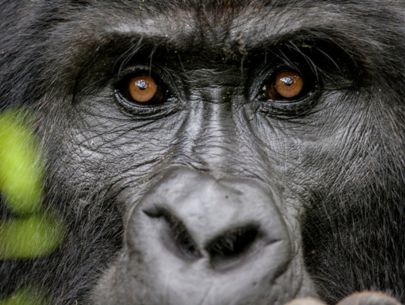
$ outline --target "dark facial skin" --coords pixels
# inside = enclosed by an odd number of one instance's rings
[[[60,215],[67,230],[61,248],[48,257],[26,261],[0,261],[0,297],[9,297],[16,291],[33,283],[56,304],[129,305],[195,305],[199,304],[222,305],[282,305],[294,299],[311,296],[333,305],[348,296],[345,304],[396,304],[388,295],[405,302],[404,184],[405,148],[405,60],[404,2],[371,0],[356,1],[217,1],[39,1],[17,4],[13,1],[0,1],[1,12],[0,109],[23,105],[30,110],[35,130],[46,155],[47,171],[45,206]],[[152,103],[134,102],[128,83],[135,77],[146,76],[156,82],[158,93]],[[298,94],[286,98],[271,89],[280,73],[292,73],[304,82]],[[0,214],[10,217],[4,203],[0,203]],[[352,295],[356,292],[369,290],[385,293]],[[293,78],[282,78],[281,86]],[[146,90],[144,81],[137,89]]]

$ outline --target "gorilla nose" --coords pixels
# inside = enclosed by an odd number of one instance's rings
[[[133,256],[129,261],[133,260],[147,269],[154,287],[160,287],[165,293],[161,300],[173,299],[169,304],[190,304],[187,295],[197,301],[204,298],[204,291],[210,290],[213,297],[222,304],[238,304],[234,298],[243,299],[242,293],[254,293],[256,286],[269,281],[288,263],[291,252],[286,227],[276,207],[276,200],[273,194],[267,191],[248,179],[218,179],[203,173],[181,168],[177,168],[164,175],[153,190],[146,194],[142,201],[134,210],[130,217],[126,238],[128,247]],[[179,290],[185,294],[179,295]],[[171,298],[170,291],[174,294]]]
[[[228,266],[234,260],[241,259],[254,249],[265,243],[264,233],[260,229],[260,225],[253,221],[248,220],[238,223],[237,221],[223,224],[219,220],[210,227],[206,225],[207,221],[201,216],[193,217],[199,214],[203,215],[203,211],[190,211],[185,215],[183,219],[179,217],[180,211],[172,211],[164,207],[158,207],[144,210],[145,214],[157,221],[163,222],[160,226],[156,226],[156,230],[160,230],[159,234],[162,238],[160,242],[162,242],[167,250],[181,259],[193,261],[205,257],[209,260],[213,268],[217,269]]]

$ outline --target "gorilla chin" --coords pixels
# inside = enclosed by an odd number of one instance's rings
[[[46,171],[42,207],[62,220],[65,231],[61,245],[51,254],[29,259],[0,259],[0,305],[5,304],[28,286],[55,305],[285,305],[397,305],[405,301],[405,208],[405,2],[379,0],[325,1],[303,0],[272,1],[188,0],[157,1],[53,0],[20,1],[0,0],[0,112],[21,108],[28,111],[33,130],[45,155]],[[0,221],[17,220],[25,216],[13,214],[3,196],[0,202]]]

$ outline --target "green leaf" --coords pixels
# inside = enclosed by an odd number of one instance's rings
[[[38,147],[35,144],[35,138],[25,126],[19,121],[17,113],[5,113],[0,116],[0,190],[6,198],[6,202],[10,210],[18,214],[22,214],[33,213],[39,210],[42,194],[42,182],[43,174]]]
[[[42,296],[38,296],[38,293],[36,293],[27,289],[17,292],[16,294],[9,298],[4,300],[0,300],[0,305],[44,305],[48,304],[48,303],[44,301],[44,297]]]
[[[58,248],[62,241],[64,231],[60,222],[55,217],[48,215],[40,214],[31,216],[25,219],[13,219],[6,222],[0,223],[0,260],[11,259],[31,259],[49,255]]]

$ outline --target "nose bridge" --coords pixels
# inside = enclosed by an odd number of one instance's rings
[[[234,106],[231,100],[225,100],[223,90],[217,89],[215,90],[210,90],[210,94],[203,97],[196,107],[191,110],[187,126],[186,127],[184,148],[185,154],[204,165],[209,169],[215,170],[221,168],[228,167],[235,162],[235,158],[238,150],[238,127],[235,121],[232,109]]]

